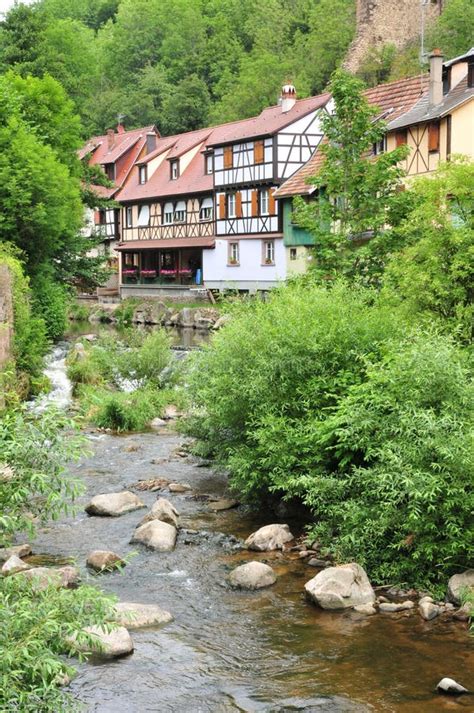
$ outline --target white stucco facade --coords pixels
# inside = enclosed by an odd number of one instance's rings
[[[230,289],[247,290],[251,292],[259,290],[266,290],[276,286],[286,278],[286,264],[285,249],[282,238],[274,238],[274,264],[264,264],[264,246],[265,238],[263,237],[230,240],[217,238],[215,242],[215,248],[203,250],[203,277],[205,286],[210,289]],[[229,264],[229,242],[238,242],[239,258],[238,264]]]

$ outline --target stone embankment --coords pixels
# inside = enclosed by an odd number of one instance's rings
[[[140,325],[158,325],[183,329],[194,329],[204,331],[221,328],[230,318],[227,314],[223,314],[217,309],[213,307],[183,307],[179,309],[157,300],[150,300],[136,305],[130,317],[125,322]],[[90,323],[103,323],[116,324],[121,322],[123,318],[123,303],[104,303],[91,306],[87,318]]]

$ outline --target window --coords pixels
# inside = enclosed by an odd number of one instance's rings
[[[147,181],[147,166],[139,166],[139,184],[142,185],[146,183]]]
[[[239,242],[230,242],[228,252],[228,265],[239,265]]]
[[[236,216],[236,193],[232,193],[227,196],[227,216],[230,218],[235,218]]]
[[[150,219],[150,211],[148,205],[140,205],[138,213],[138,219],[137,224],[141,227],[148,226]]]
[[[199,215],[201,221],[209,221],[213,219],[213,199],[209,197],[203,199],[201,203],[200,210],[200,217]]]
[[[374,155],[378,155],[382,154],[385,150],[385,140],[386,139],[382,138],[381,139],[374,143],[373,146],[373,153]]]
[[[428,144],[429,152],[432,153],[439,152],[440,146],[440,125],[439,121],[434,121],[429,124],[428,129]]]
[[[213,173],[213,155],[211,154],[206,154],[205,157],[205,174],[208,175],[212,175]]]
[[[224,168],[227,169],[232,168],[233,164],[233,151],[232,146],[228,146],[224,147]]]
[[[403,129],[396,131],[395,134],[396,147],[407,144],[407,129]]]
[[[186,205],[185,201],[178,201],[175,207],[174,214],[174,223],[186,223]]]
[[[474,86],[474,62],[469,62],[468,66],[467,81],[467,87],[469,88],[473,88]]]
[[[105,173],[107,177],[110,181],[114,181],[115,179],[115,164],[112,163],[108,164],[102,165]]]
[[[294,261],[295,260],[297,259],[297,248],[290,248],[290,260]]]
[[[106,223],[106,213],[105,209],[99,209],[98,214],[98,224],[101,225],[105,225]]]
[[[263,241],[263,264],[268,265],[274,265],[274,257],[275,253],[274,242],[272,239],[267,241]]]
[[[168,202],[164,204],[163,215],[163,224],[168,225],[172,224],[173,222],[174,212],[174,208],[173,203],[169,202]]]
[[[256,140],[254,143],[254,160],[255,164],[260,164],[264,162],[264,141],[262,140]]]
[[[132,207],[127,207],[126,210],[126,226],[127,228],[131,228],[133,224],[133,220]]]
[[[269,215],[269,189],[262,189],[259,193],[259,209],[260,215]]]
[[[175,180],[179,178],[179,161],[177,160],[172,160],[170,163],[170,176],[171,180]]]

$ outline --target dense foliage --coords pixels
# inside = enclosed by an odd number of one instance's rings
[[[81,116],[87,133],[97,133],[116,123],[118,114],[123,116],[127,126],[157,124],[164,135],[193,129],[213,123],[250,116],[276,102],[282,83],[291,76],[302,97],[322,91],[331,73],[343,57],[352,38],[355,26],[355,0],[273,0],[264,4],[256,0],[106,0],[99,1],[40,0],[30,6],[21,4],[11,9],[0,27],[0,71],[12,67],[24,76],[49,74],[62,84]]]

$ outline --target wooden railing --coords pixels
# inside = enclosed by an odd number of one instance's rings
[[[181,239],[207,237],[212,237],[215,233],[215,221],[205,221],[193,223],[176,223],[168,225],[138,227],[138,240]],[[127,239],[125,234],[125,240]]]

